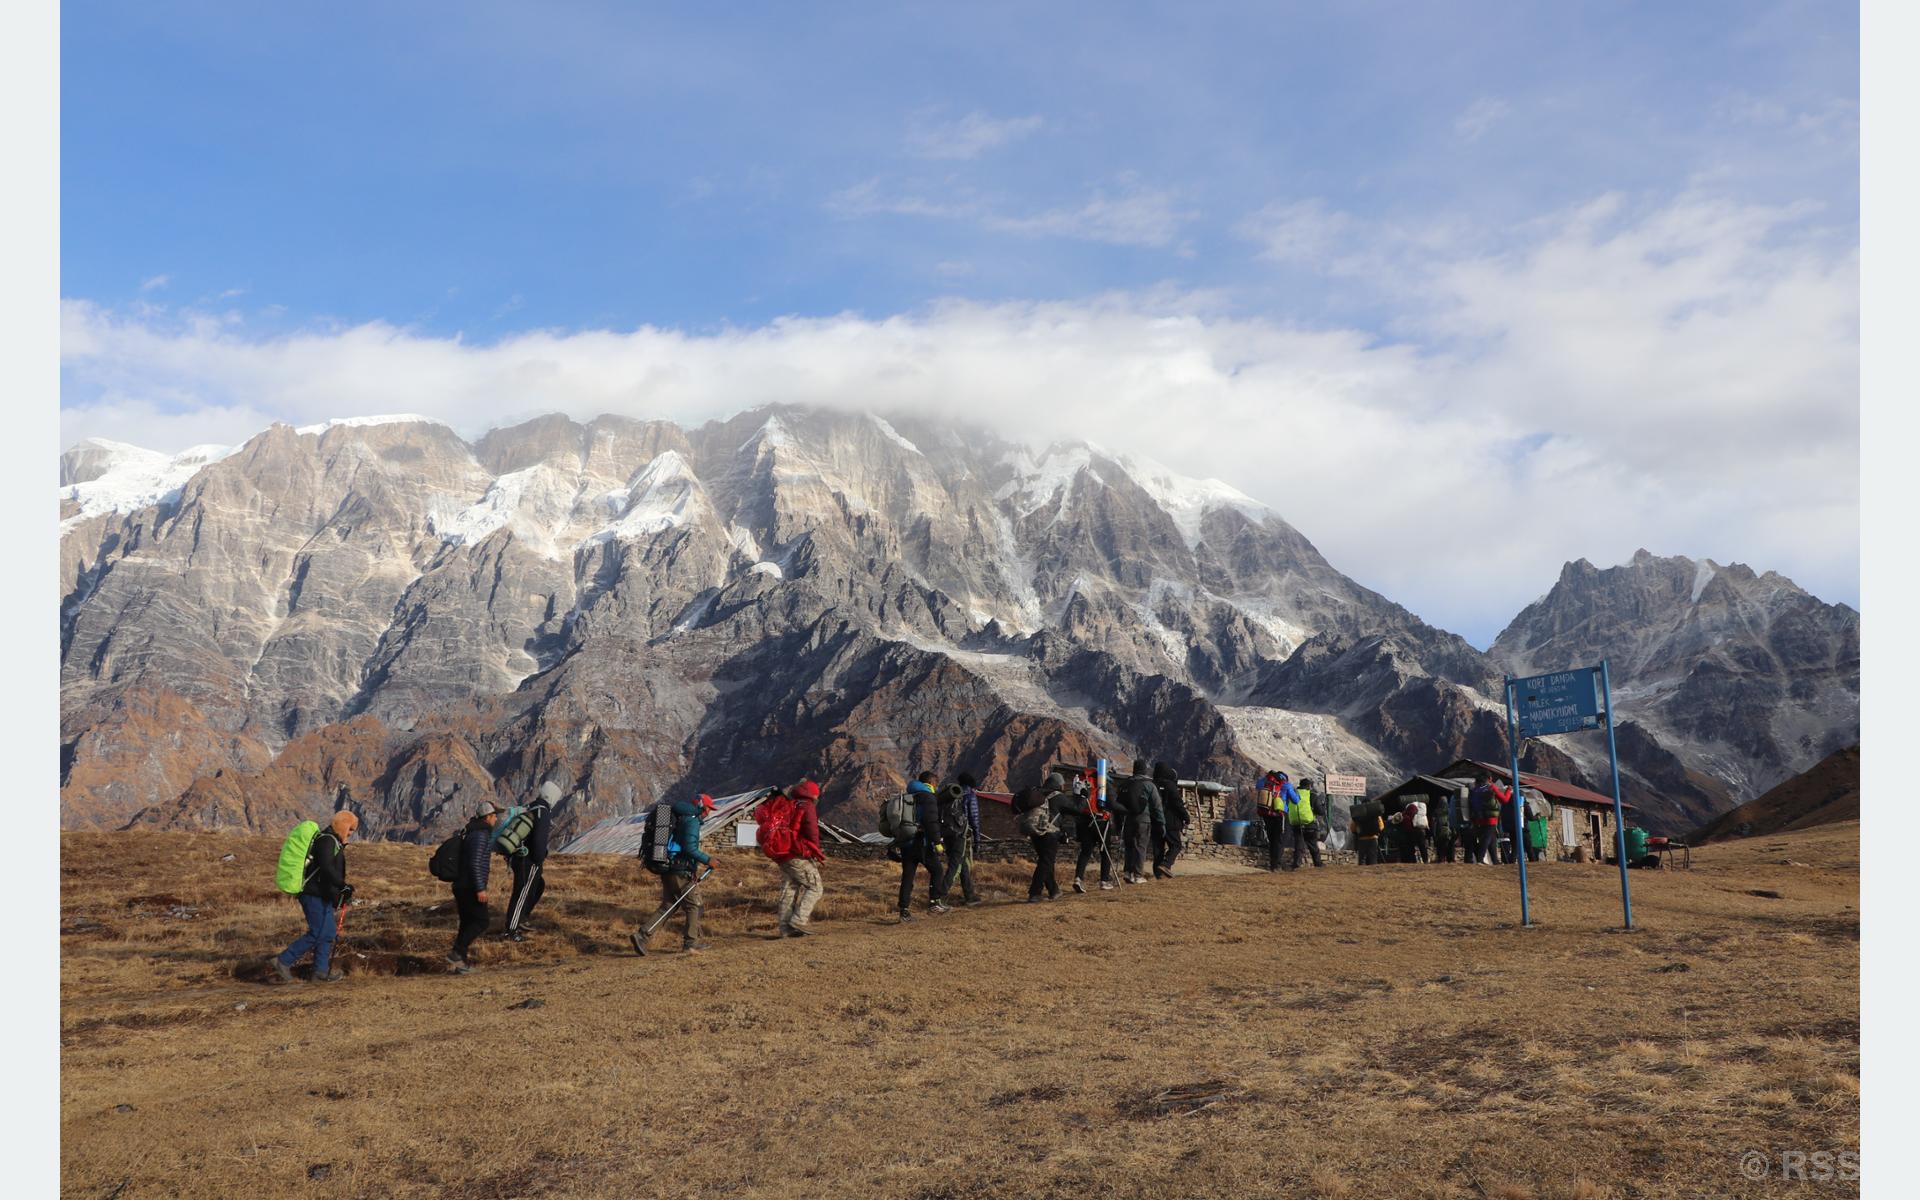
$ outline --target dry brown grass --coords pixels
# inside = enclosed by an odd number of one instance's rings
[[[727,856],[708,901],[713,954],[634,959],[623,940],[656,891],[630,860],[556,859],[534,941],[483,943],[473,976],[441,974],[453,918],[419,847],[355,846],[344,964],[354,977],[332,988],[266,985],[265,959],[298,933],[298,911],[269,890],[274,843],[206,835],[66,835],[63,840],[63,1191],[74,1196],[856,1196],[909,1197],[1265,1196],[1542,1198],[1805,1195],[1807,1184],[1740,1178],[1743,1150],[1859,1148],[1857,825],[1710,848],[1694,872],[1635,873],[1637,932],[1618,933],[1617,875],[1558,863],[1535,872],[1537,929],[1516,929],[1511,875],[1464,865],[1197,877],[1026,906],[1023,867],[986,866],[989,906],[894,927],[889,865],[830,862],[818,939],[767,942],[777,874],[751,855]]]

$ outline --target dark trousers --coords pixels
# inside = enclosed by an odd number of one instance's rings
[[[1378,837],[1356,837],[1356,850],[1359,866],[1379,865],[1379,846]]]
[[[1527,857],[1529,862],[1536,862],[1541,861],[1544,856],[1544,850],[1529,845],[1527,851]]]
[[[688,945],[696,942],[699,938],[703,906],[699,893],[693,890],[695,881],[693,874],[665,873],[661,875],[662,895],[660,905],[642,926],[643,932],[656,932],[675,902],[688,892],[693,892],[679,903],[678,909],[683,915],[683,939]]]
[[[1262,810],[1259,815],[1268,841],[1269,870],[1278,870],[1282,864],[1282,857],[1287,840],[1287,827],[1284,812],[1270,812]]]
[[[310,952],[314,953],[314,973],[317,978],[328,974],[331,956],[337,933],[337,907],[329,904],[317,896],[301,894],[298,900],[307,924],[307,932],[290,944],[278,958],[282,965],[292,967]]]
[[[1111,822],[1099,820],[1087,814],[1077,814],[1075,818],[1075,835],[1079,845],[1075,873],[1076,880],[1083,878],[1091,861],[1096,857],[1100,860],[1100,882],[1109,882],[1111,878],[1111,855],[1106,844],[1111,830]]]
[[[1434,842],[1434,861],[1451,863],[1455,862],[1455,842],[1451,836],[1442,837],[1436,836]]]
[[[1060,844],[1060,834],[1051,833],[1030,838],[1036,857],[1036,864],[1029,888],[1029,898],[1036,898],[1044,892],[1050,896],[1058,896],[1060,889],[1055,876],[1057,856]]]
[[[1124,852],[1124,872],[1131,877],[1139,877],[1143,872],[1143,843],[1147,830],[1147,817],[1143,814],[1127,814],[1122,819],[1122,837]]]
[[[960,881],[964,898],[968,903],[977,899],[973,875],[971,847],[968,834],[962,833],[948,837],[948,861],[941,889],[942,894],[950,893],[956,878]]]
[[[544,892],[544,865],[522,855],[509,860],[514,882],[506,917],[506,927],[509,932],[518,931],[527,921]]]
[[[471,944],[486,932],[489,922],[489,910],[487,904],[479,899],[475,889],[457,886],[452,890],[459,920],[458,931],[452,949],[453,957],[464,961]]]
[[[1405,831],[1404,853],[1403,861],[1409,863],[1417,861],[1427,862],[1428,854],[1426,841],[1427,831],[1414,828]]]
[[[1482,826],[1476,831],[1478,840],[1475,857],[1475,862],[1496,862],[1499,839],[1499,832],[1496,826]]]
[[[1171,874],[1172,865],[1183,849],[1183,825],[1169,822],[1158,831],[1154,857],[1154,866],[1156,870]]]
[[[1293,842],[1292,868],[1300,867],[1303,848],[1310,852],[1313,867],[1323,866],[1319,845],[1317,822],[1291,826],[1291,834]]]
[[[910,911],[913,887],[918,870],[924,865],[928,873],[930,902],[939,902],[945,895],[944,874],[939,854],[934,849],[934,842],[928,834],[920,833],[902,850],[902,873],[898,896],[899,911]]]
[[[1505,864],[1512,864],[1515,860],[1516,853],[1514,839],[1503,831],[1500,843],[1500,863]]]

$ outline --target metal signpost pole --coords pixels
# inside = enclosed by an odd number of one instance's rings
[[[1515,814],[1516,831],[1514,849],[1519,879],[1522,927],[1531,926],[1530,917],[1524,839],[1524,799],[1519,768],[1520,742],[1517,715],[1516,681],[1511,677],[1506,677],[1506,686],[1511,758],[1511,789],[1509,803],[1522,804],[1522,810]],[[1501,830],[1496,822],[1495,843],[1499,842]]]
[[[1620,781],[1611,698],[1609,660],[1603,659],[1600,667],[1605,704],[1608,747],[1612,774],[1613,806],[1616,825],[1616,848],[1620,871],[1625,929],[1633,929],[1623,812],[1620,791]]]

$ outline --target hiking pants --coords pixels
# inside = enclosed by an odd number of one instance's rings
[[[942,866],[938,853],[934,849],[934,843],[928,835],[920,833],[902,851],[902,872],[898,895],[898,910],[904,912],[911,910],[913,886],[918,869],[923,866],[927,869],[929,884],[929,903],[941,902],[945,894]]]
[[[1359,866],[1379,865],[1379,848],[1378,837],[1356,837],[1356,851]]]
[[[1529,862],[1540,862],[1544,856],[1544,850],[1529,845],[1527,849],[1527,858]]]
[[[337,932],[337,906],[328,904],[317,896],[303,894],[297,897],[307,924],[307,931],[286,948],[278,958],[282,965],[292,967],[310,952],[314,953],[314,972],[316,979],[328,974],[331,956]]]
[[[964,899],[970,903],[977,898],[972,869],[973,857],[970,834],[963,832],[957,836],[957,841],[950,841],[949,845],[958,847],[949,851],[948,862],[941,890],[943,894],[950,893],[956,878],[960,881]]]
[[[1291,866],[1298,869],[1301,865],[1301,856],[1303,847],[1309,851],[1313,866],[1319,867],[1323,866],[1320,852],[1317,822],[1291,826],[1293,849]]]
[[[1497,849],[1499,842],[1499,832],[1496,826],[1486,825],[1478,829],[1478,842],[1475,862],[1497,863]]]
[[[1162,849],[1166,839],[1166,825],[1164,818],[1156,819],[1149,814],[1144,820],[1146,825],[1146,838],[1143,857],[1147,869],[1157,870],[1161,867]]]
[[[1102,822],[1088,814],[1076,814],[1075,819],[1075,836],[1079,846],[1076,864],[1075,880],[1083,879],[1091,860],[1097,856],[1100,864],[1100,882],[1111,881],[1111,856],[1105,844],[1110,834],[1110,822]]]
[[[1057,855],[1060,843],[1060,835],[1056,832],[1029,838],[1036,856],[1036,866],[1029,885],[1029,898],[1036,898],[1044,892],[1050,896],[1059,896],[1060,888],[1055,876]]]
[[[693,889],[695,880],[692,874],[666,873],[661,875],[662,897],[660,905],[642,926],[643,931],[657,932],[663,917],[680,897]],[[690,945],[699,939],[703,904],[698,892],[694,891],[684,902],[680,903],[677,910],[683,914],[683,941]]]
[[[1269,812],[1264,810],[1259,814],[1267,837],[1269,857],[1269,870],[1277,870],[1281,866],[1283,852],[1287,842],[1287,827],[1284,812]]]
[[[1436,836],[1434,843],[1434,861],[1451,863],[1455,862],[1455,843],[1453,837],[1442,837]]]
[[[812,859],[793,857],[776,863],[784,879],[778,900],[778,922],[781,929],[806,927],[815,906],[824,892],[818,866]]]
[[[1155,847],[1154,864],[1155,869],[1170,873],[1174,862],[1183,849],[1183,826],[1169,821],[1160,831],[1159,839]]]
[[[1409,863],[1416,861],[1428,862],[1428,853],[1426,839],[1428,831],[1415,828],[1407,831],[1406,852],[1405,861]]]
[[[514,883],[507,911],[506,926],[508,932],[516,932],[524,925],[544,893],[544,863],[532,861],[528,856],[516,856],[509,860]]]
[[[455,958],[465,961],[471,944],[486,932],[489,922],[489,910],[487,904],[479,899],[474,889],[457,886],[452,890],[459,920],[458,931],[451,951]]]
[[[1145,814],[1127,814],[1122,819],[1122,836],[1124,855],[1124,870],[1127,876],[1138,878],[1143,872],[1143,839],[1146,833],[1147,819]]]

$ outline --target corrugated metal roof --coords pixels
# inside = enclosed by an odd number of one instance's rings
[[[578,835],[556,852],[563,854],[597,853],[633,855],[639,852],[644,842],[649,810],[604,820]],[[735,821],[751,812],[769,789],[762,788],[715,799],[714,808],[702,823],[701,838],[703,845],[714,835],[730,827]]]
[[[1568,803],[1578,807],[1601,807],[1612,809],[1613,798],[1552,777],[1521,771],[1520,776],[1521,786],[1534,788],[1556,801]],[[1480,769],[1497,778],[1510,781],[1510,769],[1476,760],[1461,760],[1448,770],[1464,765]],[[1623,810],[1632,811],[1636,806],[1622,802]]]

